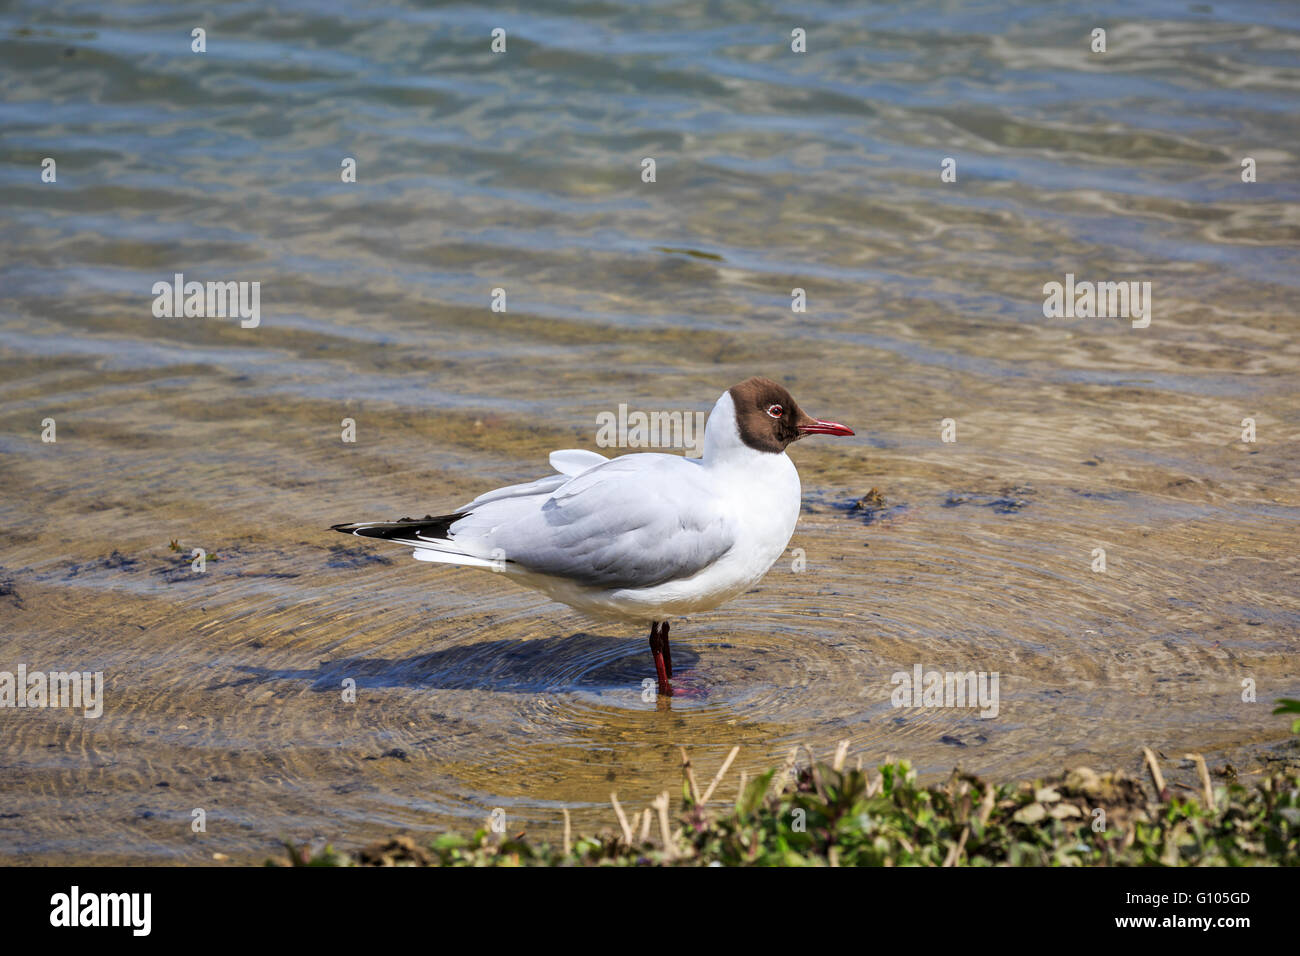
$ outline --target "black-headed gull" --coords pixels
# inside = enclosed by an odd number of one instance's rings
[[[334,525],[333,530],[412,546],[415,559],[495,570],[591,616],[651,624],[650,638],[660,694],[671,695],[672,664],[668,641],[669,617],[713,609],[756,584],[787,548],[801,508],[801,489],[797,471],[784,450],[806,434],[854,435],[847,426],[806,416],[784,386],[757,376],[724,391],[708,417],[700,459],[657,453],[635,453],[613,459],[585,450],[555,451],[548,460],[558,474],[488,492],[450,513],[418,519]]]

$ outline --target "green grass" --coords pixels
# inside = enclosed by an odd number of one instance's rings
[[[793,774],[773,770],[743,783],[734,806],[717,813],[702,805],[687,761],[679,813],[670,819],[666,793],[649,813],[648,838],[640,838],[647,821],[639,813],[615,835],[579,836],[567,848],[480,829],[468,838],[451,832],[422,847],[408,837],[395,837],[350,856],[327,847],[314,855],[286,843],[293,865],[574,866],[854,866],[961,865],[1096,866],[1296,865],[1300,856],[1300,770],[1273,769],[1251,788],[1231,781],[1212,790],[1207,773],[1198,799],[1149,793],[1140,782],[1120,772],[1101,774],[1079,767],[1058,778],[999,785],[956,771],[942,784],[921,787],[907,761],[880,766],[876,773],[818,763]]]

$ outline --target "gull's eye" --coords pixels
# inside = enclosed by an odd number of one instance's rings
[[[767,408],[767,414],[774,419],[781,419],[784,410],[780,404],[773,404]]]

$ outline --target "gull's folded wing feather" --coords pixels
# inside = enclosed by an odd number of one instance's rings
[[[610,460],[598,453],[580,449],[566,449],[551,452],[549,456],[549,463],[554,470],[565,475],[576,476],[595,466],[606,463]]]
[[[487,495],[463,509],[473,512],[453,525],[455,541],[473,541],[475,553],[500,553],[509,566],[566,579],[586,586],[606,588],[643,588],[692,576],[712,564],[730,548],[734,539],[726,515],[706,486],[706,474],[699,463],[672,455],[634,454],[611,460],[564,481],[543,500],[537,492],[500,498]],[[536,487],[551,479],[544,479],[524,487]]]
[[[506,486],[486,493],[457,509],[457,512],[466,512],[476,510],[490,502],[513,498],[524,498],[549,495],[571,479],[566,475],[558,474],[544,477],[528,483]]]

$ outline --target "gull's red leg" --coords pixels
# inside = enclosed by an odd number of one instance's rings
[[[657,674],[658,686],[658,692],[663,696],[672,696],[672,689],[668,679],[668,672],[664,656],[664,652],[666,645],[666,637],[661,635],[659,622],[652,622],[651,634],[649,638]]]
[[[665,664],[667,677],[671,679],[673,675],[673,671],[671,655],[669,643],[669,622],[663,621],[660,625],[660,636],[661,648]]]

